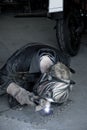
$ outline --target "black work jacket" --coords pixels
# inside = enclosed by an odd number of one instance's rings
[[[63,63],[68,66],[69,66],[69,60],[67,56],[67,55],[64,54],[57,49],[53,47],[49,46],[51,45],[46,45],[38,43],[30,43],[26,45],[19,49],[9,58],[5,64],[0,70],[0,84],[3,88],[7,89],[5,88],[10,84],[8,83],[15,82],[22,87],[27,89],[31,87],[32,88],[30,83],[31,83],[35,84],[38,80],[38,78],[40,77],[41,71],[40,73],[39,60],[39,56],[43,53],[45,52],[50,54],[54,56],[55,58],[55,64],[58,60],[59,61]]]

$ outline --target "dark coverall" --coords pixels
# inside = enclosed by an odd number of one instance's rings
[[[40,71],[39,60],[42,55],[46,54],[54,56],[55,58],[54,64],[59,61],[63,63],[64,64],[69,67],[69,63],[70,61],[68,56],[62,52],[61,52],[57,49],[48,45],[46,45],[38,43],[30,43],[26,45],[19,49],[9,58],[5,64],[0,70],[0,89],[4,91],[5,92],[6,92],[7,86],[12,82],[14,82],[22,87],[27,90],[31,92],[33,92],[33,87],[36,83],[40,77],[41,73]]]

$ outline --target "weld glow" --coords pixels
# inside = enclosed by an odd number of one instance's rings
[[[50,102],[47,102],[44,109],[44,112],[48,114],[50,113],[50,104],[51,106]]]
[[[44,108],[45,113],[50,113],[50,107],[45,107],[47,108]]]

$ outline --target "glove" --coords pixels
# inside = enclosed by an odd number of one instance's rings
[[[38,98],[37,96],[36,96],[32,93],[31,93],[23,88],[22,88],[16,84],[12,82],[7,88],[7,93],[14,97],[21,105],[24,105],[25,104],[34,106],[35,104],[34,105],[34,100]]]

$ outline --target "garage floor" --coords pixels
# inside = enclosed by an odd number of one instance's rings
[[[34,111],[36,110],[32,107],[28,107],[26,106],[22,108],[14,110],[10,109],[7,102],[7,96],[0,97],[0,130],[51,130],[87,130],[87,41],[86,34],[84,34],[82,38],[81,44],[81,48],[79,54],[75,57],[72,58],[71,63],[72,68],[76,69],[76,73],[77,74],[73,75],[73,78],[76,82],[76,84],[70,97],[68,101],[61,106],[53,105],[54,112],[53,115],[43,117],[37,112]],[[17,49],[26,44],[30,42],[38,42],[48,44],[50,44],[54,46],[58,46],[57,45],[55,33],[54,27],[55,25],[55,21],[52,21],[46,18],[16,18],[12,16],[14,15],[0,15],[0,66],[2,66],[11,54]]]

